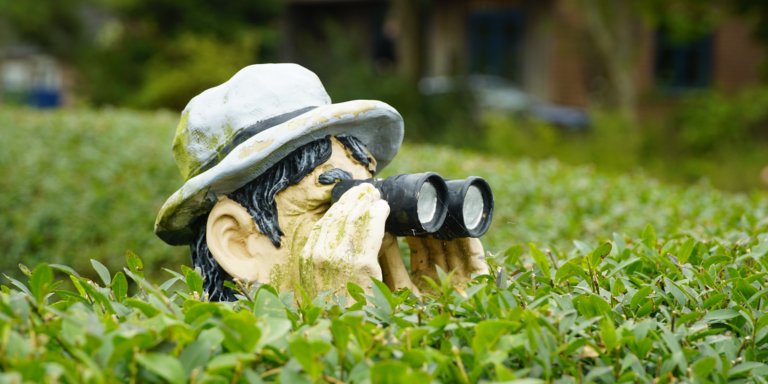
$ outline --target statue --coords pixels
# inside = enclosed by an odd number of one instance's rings
[[[224,281],[238,279],[270,284],[280,291],[293,289],[296,281],[312,296],[327,289],[346,295],[346,282],[354,282],[371,295],[371,276],[384,282],[393,290],[406,287],[416,294],[428,287],[421,276],[437,277],[436,264],[446,271],[455,270],[455,281],[468,281],[473,273],[488,273],[480,241],[475,237],[456,237],[447,229],[428,237],[426,231],[386,230],[398,226],[393,210],[404,224],[410,208],[421,222],[442,225],[446,215],[447,184],[456,183],[456,191],[471,180],[446,182],[432,173],[399,178],[393,182],[371,179],[397,155],[404,134],[402,116],[394,109],[381,101],[361,100],[332,104],[317,75],[296,64],[264,64],[245,67],[224,84],[205,91],[191,100],[184,110],[173,143],[173,154],[186,184],[167,200],[156,219],[155,233],[169,245],[190,245],[193,267],[200,267],[204,278],[204,289],[212,301],[235,301],[234,291],[224,286]],[[462,213],[487,231],[493,206],[490,191],[473,187],[457,192],[481,213]],[[412,255],[410,277],[401,258],[396,235],[410,235],[407,239]],[[420,182],[410,199],[395,197],[392,192],[405,182]]]

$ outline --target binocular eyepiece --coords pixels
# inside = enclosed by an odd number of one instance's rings
[[[336,203],[347,190],[362,183],[369,183],[379,190],[382,198],[390,204],[390,212],[385,225],[386,232],[396,236],[409,236],[424,237],[430,235],[440,239],[449,240],[468,237],[479,237],[486,233],[492,220],[494,204],[493,196],[489,185],[483,178],[473,176],[463,180],[445,180],[439,175],[433,172],[413,174],[402,174],[391,176],[385,179],[375,178],[363,180],[343,180],[337,183],[332,190],[332,199]]]

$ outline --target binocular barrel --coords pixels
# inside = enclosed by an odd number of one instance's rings
[[[467,237],[480,237],[487,231],[492,219],[494,203],[490,187],[484,179],[474,176],[463,180],[445,180],[433,171],[427,173],[394,175],[385,179],[376,178],[363,180],[342,180],[335,185],[332,191],[332,199],[336,203],[347,190],[362,183],[369,183],[379,190],[382,198],[390,204],[390,212],[385,225],[386,232],[396,236],[409,236],[424,237],[429,235],[446,240]]]

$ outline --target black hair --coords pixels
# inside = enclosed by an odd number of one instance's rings
[[[280,248],[283,232],[279,225],[275,196],[288,187],[301,181],[316,168],[330,158],[332,151],[330,135],[297,148],[262,174],[244,186],[228,194],[229,198],[244,207],[254,219],[260,232],[267,236],[276,248]],[[224,286],[224,281],[232,281],[232,277],[220,266],[211,253],[206,241],[206,226],[209,214],[205,214],[197,219],[192,226],[197,234],[190,245],[193,267],[200,267],[204,280],[203,289],[209,296],[209,301],[235,301],[235,291]],[[369,155],[363,143],[353,136],[337,136],[336,138],[351,152],[354,159],[367,167],[370,163]],[[339,179],[351,178],[350,172],[341,172],[335,169],[321,175],[321,183],[330,184]]]

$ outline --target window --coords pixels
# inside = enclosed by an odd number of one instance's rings
[[[655,73],[657,84],[665,89],[673,91],[684,91],[690,89],[698,89],[708,87],[711,81],[712,61],[712,36],[710,35],[686,41],[673,40],[669,35],[662,30],[657,33],[656,44]]]
[[[513,81],[519,82],[521,75],[521,44],[523,33],[523,16],[521,12],[512,10],[513,11],[480,11],[470,14],[468,22],[469,64],[470,73],[484,74],[504,77]]]

